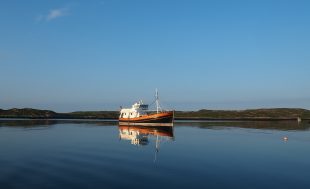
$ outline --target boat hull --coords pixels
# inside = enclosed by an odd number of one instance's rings
[[[173,125],[174,115],[173,111],[169,112],[164,112],[147,115],[135,118],[119,118],[119,124],[122,125],[135,125],[154,126],[171,126]]]

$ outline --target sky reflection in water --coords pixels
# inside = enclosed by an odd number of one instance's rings
[[[144,188],[177,188],[291,188],[310,188],[310,182],[308,176],[310,172],[310,153],[309,149],[310,139],[309,123],[305,122],[298,124],[294,122],[176,122],[174,129],[166,129],[118,126],[116,122],[65,120],[32,121],[26,120],[1,120],[0,125],[0,188],[126,188],[134,188],[138,186]],[[282,140],[286,136],[288,140]]]

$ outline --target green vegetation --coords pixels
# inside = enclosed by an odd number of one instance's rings
[[[259,120],[264,119],[295,119],[300,116],[303,119],[310,119],[310,110],[293,108],[276,108],[274,109],[264,109],[236,110],[207,110],[205,109],[197,111],[175,111],[175,118],[178,119],[239,119]],[[67,113],[57,113],[53,111],[47,110],[40,110],[27,108],[21,109],[15,109],[4,110],[0,109],[0,118],[20,118],[43,119],[118,119],[119,111],[82,111]]]
[[[28,108],[19,109],[15,108],[12,109],[6,110],[4,110],[0,109],[0,118],[45,118],[56,117],[54,116],[58,114],[54,112],[49,110],[40,110]]]
[[[15,109],[3,110],[0,109],[0,118],[21,118],[42,119],[114,119],[118,117],[118,111],[88,111],[84,112],[78,111],[80,112],[62,113],[57,113],[52,111],[46,110],[40,110],[27,108],[19,109],[13,108]]]
[[[66,113],[62,114],[64,115],[73,116],[79,118],[80,116],[80,118],[97,119],[114,119],[118,118],[119,114],[119,112],[117,111],[76,111],[78,112]]]
[[[275,108],[273,109],[256,109],[242,110],[238,111],[234,110],[229,111],[227,110],[205,110],[205,109],[197,111],[176,112],[176,117],[179,118],[193,118],[214,119],[295,119],[298,117],[306,119],[306,118],[310,118],[310,111],[305,109],[289,108]]]

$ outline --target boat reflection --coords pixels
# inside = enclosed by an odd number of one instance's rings
[[[119,136],[121,140],[130,140],[132,145],[145,145],[149,144],[150,138],[155,137],[156,137],[156,150],[157,148],[158,150],[160,141],[165,140],[174,140],[173,129],[173,127],[167,127],[159,126],[161,127],[155,126],[137,126],[119,125]]]

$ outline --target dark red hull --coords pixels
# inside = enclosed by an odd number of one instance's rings
[[[119,121],[121,125],[123,125],[127,123],[135,123],[140,124],[140,125],[144,123],[149,124],[155,123],[156,124],[172,124],[174,119],[174,115],[173,111],[169,111],[171,112],[164,112],[147,115],[135,118],[119,118]]]

